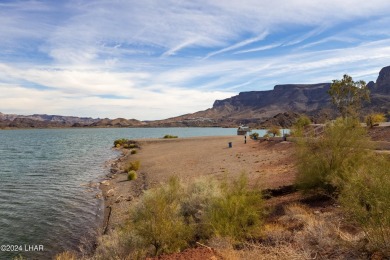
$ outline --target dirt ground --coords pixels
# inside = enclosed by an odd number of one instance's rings
[[[373,141],[383,141],[390,142],[390,126],[384,126],[382,127],[375,127],[371,129],[368,130],[369,135]]]
[[[281,247],[253,248],[241,251],[227,249],[228,254],[221,254],[227,250],[216,246],[201,246],[170,255],[160,256],[156,259],[289,259],[315,259],[308,249],[301,249],[302,245],[311,245],[311,241],[317,240],[316,250],[322,254],[323,259],[375,259],[357,250],[351,250],[342,247],[344,241],[358,240],[361,232],[353,226],[346,222],[339,206],[331,199],[327,197],[311,197],[293,189],[293,185],[297,172],[294,158],[295,144],[291,142],[257,141],[248,138],[245,144],[243,136],[226,136],[224,137],[203,137],[168,139],[155,139],[137,140],[139,147],[136,154],[131,154],[129,150],[124,149],[122,157],[113,163],[111,176],[101,184],[107,208],[106,213],[107,230],[114,229],[127,219],[129,206],[147,189],[166,181],[172,176],[177,176],[184,181],[189,181],[203,176],[219,179],[239,177],[240,173],[247,173],[250,185],[255,185],[276,193],[266,200],[266,206],[271,210],[265,225],[270,230],[267,236],[275,239],[276,244],[282,241]],[[141,166],[138,171],[138,178],[134,181],[127,181],[127,175],[123,170],[123,165],[132,161],[141,161]],[[376,137],[376,141],[386,142],[390,136],[390,127],[374,129],[369,134]],[[285,233],[277,233],[282,225]],[[287,236],[286,240],[280,240],[280,236]],[[230,141],[233,147],[227,146]],[[332,240],[335,235],[339,238]]]
[[[169,139],[151,139],[138,141],[141,149],[137,149],[137,154],[130,154],[128,150],[124,150],[125,155],[116,162],[113,166],[112,176],[101,184],[106,201],[107,210],[106,219],[109,215],[108,229],[112,228],[121,223],[126,219],[130,203],[143,193],[142,191],[166,181],[172,176],[178,176],[181,180],[186,181],[204,176],[220,179],[237,177],[243,173],[247,174],[250,184],[259,186],[264,189],[269,188],[275,188],[293,183],[296,173],[294,165],[293,150],[294,144],[289,142],[261,142],[248,139],[245,145],[243,136],[226,136],[224,137],[204,137]],[[137,161],[141,162],[137,180],[133,181],[127,181],[127,175],[122,169],[123,165],[130,161]],[[227,146],[230,141],[233,147]]]

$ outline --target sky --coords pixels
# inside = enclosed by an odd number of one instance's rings
[[[11,1],[0,0],[0,112],[29,115],[38,113],[109,118],[135,118],[141,120],[162,119],[211,108],[215,100],[228,98],[244,91],[271,90],[276,84],[330,82],[348,73],[355,80],[375,81],[381,68],[390,65],[390,1],[383,0],[209,0],[97,0],[41,1],[37,0]]]

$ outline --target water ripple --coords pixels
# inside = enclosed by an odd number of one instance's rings
[[[131,138],[160,137],[168,133],[181,136],[230,135],[235,133],[235,129],[203,128],[135,129],[60,129],[0,131],[0,244],[27,244],[44,245],[45,252],[29,253],[25,257],[29,259],[51,259],[55,254],[64,250],[77,250],[79,245],[83,241],[93,241],[94,236],[102,221],[102,201],[95,198],[82,184],[97,180],[106,174],[108,170],[103,164],[119,154],[111,150],[113,140],[120,138]],[[16,254],[0,252],[0,259],[11,259]]]

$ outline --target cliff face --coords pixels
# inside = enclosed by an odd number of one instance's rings
[[[377,79],[376,84],[374,90],[374,92],[379,93],[385,93],[390,94],[390,66],[389,66],[382,68]]]
[[[218,109],[221,107],[232,106],[241,109],[249,108],[257,110],[280,110],[280,112],[289,111],[304,112],[308,112],[329,106],[331,101],[329,97],[326,93],[330,86],[330,83],[322,83],[318,84],[299,84],[277,85],[270,91],[259,91],[243,92],[236,96],[223,100],[218,100],[214,102],[213,109]]]
[[[184,123],[197,118],[209,119],[210,125],[231,126],[242,124],[246,124],[253,126],[266,125],[280,121],[273,118],[278,114],[278,118],[285,117],[285,112],[289,112],[290,118],[297,113],[304,113],[310,116],[317,122],[321,122],[333,118],[338,114],[331,102],[331,99],[327,92],[329,90],[331,83],[321,83],[317,84],[296,84],[276,85],[273,90],[242,92],[237,95],[230,98],[215,101],[212,108],[192,114],[177,117],[159,121],[159,124],[167,124],[171,125]],[[382,68],[376,81],[367,84],[371,92],[371,103],[366,103],[363,111],[367,113],[372,111],[381,112],[385,112],[390,111],[390,66]],[[282,125],[287,126],[290,120],[284,120]]]

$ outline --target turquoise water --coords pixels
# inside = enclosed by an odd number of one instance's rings
[[[178,135],[179,137],[202,136],[235,135],[237,129],[227,128],[127,128],[125,129],[54,129],[14,130],[0,131],[0,245],[17,245],[16,249],[21,252],[8,252],[0,251],[0,259],[9,259],[16,255],[21,254],[29,259],[50,259],[57,253],[66,250],[78,250],[79,245],[86,247],[93,246],[95,235],[102,223],[103,209],[103,201],[94,197],[101,192],[97,187],[90,187],[89,183],[95,183],[110,171],[105,163],[119,154],[111,149],[114,140],[120,138],[152,138],[161,137],[166,134]],[[42,245],[45,250],[36,252],[26,252],[25,245]]]

